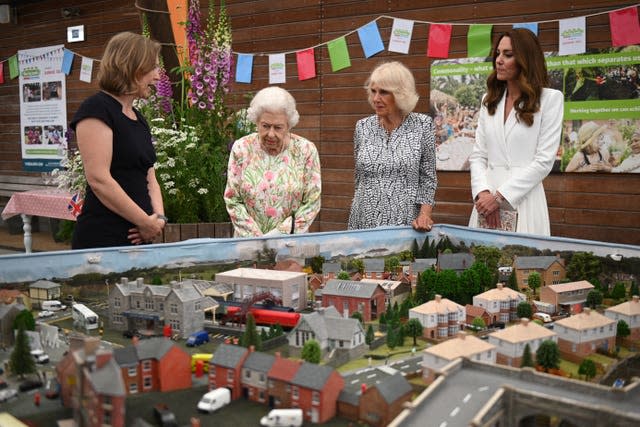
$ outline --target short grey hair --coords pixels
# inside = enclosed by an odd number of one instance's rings
[[[296,108],[296,102],[292,95],[284,89],[276,86],[270,86],[259,91],[253,98],[247,111],[247,118],[257,125],[260,118],[264,112],[277,113],[284,113],[287,117],[288,125],[290,129],[296,126],[299,120],[299,115]]]
[[[413,111],[419,99],[416,89],[414,76],[406,66],[397,61],[383,63],[374,68],[364,87],[367,92],[370,105],[374,108],[373,100],[373,96],[370,90],[375,83],[379,88],[391,92],[394,96],[395,103],[401,112],[406,115]]]

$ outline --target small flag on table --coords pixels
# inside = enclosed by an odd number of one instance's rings
[[[81,213],[84,200],[80,193],[75,193],[71,198],[68,205],[68,209],[74,217],[76,217]]]

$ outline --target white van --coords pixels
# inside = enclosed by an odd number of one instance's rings
[[[261,418],[260,424],[263,426],[275,427],[294,426],[298,427],[303,425],[303,411],[299,407],[294,409],[274,409],[269,412],[269,414]]]
[[[545,323],[549,323],[552,322],[552,319],[550,315],[546,313],[541,312],[537,312],[532,315],[533,319],[537,319],[540,320]]]
[[[210,413],[215,411],[230,403],[230,390],[224,387],[220,387],[206,393],[200,400],[197,405],[198,411]]]
[[[56,300],[46,300],[48,301],[43,301],[41,305],[41,309],[44,311],[51,311],[55,312],[56,311],[64,310],[68,307],[67,306],[62,304],[60,301]]]

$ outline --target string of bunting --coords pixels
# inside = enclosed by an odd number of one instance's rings
[[[332,73],[352,66],[346,41],[346,37],[357,32],[366,59],[384,50],[384,46],[377,23],[381,19],[392,19],[393,23],[387,49],[391,52],[408,54],[415,22],[429,25],[427,57],[440,59],[448,58],[452,31],[453,26],[467,26],[467,57],[486,57],[490,55],[493,24],[473,23],[441,23],[404,19],[383,15],[370,22],[335,39],[300,50],[277,53],[254,53],[232,52],[237,56],[235,82],[240,83],[251,83],[252,77],[254,56],[269,56],[269,84],[282,84],[286,82],[286,55],[295,53],[299,81],[316,78],[315,49],[326,46],[328,50]],[[523,23],[504,23],[500,25],[511,25],[515,28],[528,28],[537,35],[539,23],[559,22],[559,55],[580,54],[586,52],[586,18],[608,13],[610,27],[612,46],[616,47],[640,44],[640,26],[637,9],[640,3],[628,7],[571,18]],[[62,51],[61,71],[69,76],[75,55],[82,57],[81,74],[81,81],[91,82],[91,73],[93,62],[99,60],[83,56],[63,47],[58,47],[35,57],[23,55],[19,58],[17,54],[0,61],[0,84],[4,84],[4,63],[8,61],[10,78],[14,79],[19,76],[19,63],[26,66],[32,61],[58,58]]]

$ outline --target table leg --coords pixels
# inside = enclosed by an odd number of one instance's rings
[[[23,221],[24,240],[25,252],[27,254],[32,252],[32,236],[31,215],[21,214],[21,217]]]

